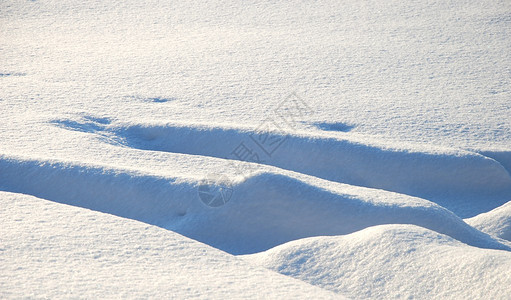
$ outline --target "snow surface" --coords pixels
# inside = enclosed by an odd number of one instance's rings
[[[384,225],[373,227],[345,236],[310,238],[291,242],[261,253],[246,256],[247,260],[283,274],[344,294],[352,299],[385,298],[398,298],[402,299],[421,298],[449,299],[508,299],[511,282],[511,253],[507,251],[485,250],[468,246],[448,237],[420,227],[409,225]]]
[[[43,297],[156,297],[160,296],[220,298],[225,296],[303,298],[331,290],[355,298],[404,298],[411,295],[418,298],[495,298],[509,296],[509,203],[511,196],[511,2],[507,0],[315,1],[144,1],[8,0],[0,2],[0,185],[4,204],[1,247],[12,252],[0,261],[1,276],[0,293],[4,298]],[[245,264],[234,255],[254,254],[270,269],[288,265],[304,266],[287,274],[323,288],[319,289]],[[297,246],[318,262],[313,266],[284,255],[275,260],[261,258]],[[25,228],[14,218],[20,201],[27,203]],[[201,276],[225,278],[230,287],[202,283]],[[88,256],[106,247],[109,251],[106,265]],[[71,250],[82,263],[73,268],[61,260]],[[53,211],[73,216],[61,222],[57,213],[41,224],[42,213]],[[131,261],[146,260],[155,274],[144,272]],[[29,234],[37,233],[51,244],[42,247]],[[132,249],[131,260],[123,264],[123,248]],[[161,256],[167,244],[177,256]],[[41,273],[55,279],[41,286]],[[24,245],[10,251],[3,243]],[[168,273],[185,266],[188,273]],[[65,288],[68,278],[74,278],[72,289]],[[418,248],[407,256],[399,250]],[[118,280],[104,268],[115,269]],[[115,239],[128,235],[130,243]],[[151,234],[136,233],[147,227]],[[207,253],[200,260],[196,251]],[[73,206],[55,205],[47,200]]]
[[[63,162],[52,162],[5,157],[0,157],[0,189],[15,192],[32,194],[46,199],[109,213],[163,227],[208,244],[233,254],[246,254],[262,251],[291,240],[312,236],[346,234],[374,225],[397,223],[419,225],[453,237],[467,244],[485,248],[511,250],[511,247],[471,227],[450,211],[429,201],[395,193],[346,185],[307,176],[276,170],[256,173],[232,185],[234,192],[231,199],[218,210],[207,206],[199,200],[197,189],[201,182],[193,179],[171,178],[126,170],[108,168],[100,166],[86,166]]]
[[[0,254],[0,294],[1,298],[138,298],[259,298],[305,297],[335,299],[341,296],[259,267],[252,266],[235,257],[167,230],[135,221],[128,220],[106,214],[55,203],[30,196],[0,192],[0,233],[1,237]]]
[[[481,214],[475,217],[466,220],[467,223],[481,231],[506,240],[511,241],[511,201],[489,212]]]

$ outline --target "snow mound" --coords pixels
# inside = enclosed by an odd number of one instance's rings
[[[481,231],[489,234],[493,236],[501,238],[506,240],[511,241],[511,201],[504,205],[493,210],[489,212],[481,214],[475,217],[465,220],[467,223]]]
[[[375,225],[396,223],[403,224],[413,224],[443,233],[473,246],[496,249],[511,249],[510,247],[493,238],[474,229],[450,211],[429,201],[400,194],[330,182],[308,176],[267,172],[255,174],[242,181],[234,182],[232,198],[221,208],[209,207],[201,201],[198,194],[199,180],[191,178],[170,178],[127,170],[65,162],[30,160],[0,156],[0,189],[8,191],[28,194],[58,202],[74,205],[137,220],[169,229],[233,254],[245,254],[259,252],[292,240],[313,236],[347,234]]]
[[[245,256],[247,260],[255,264],[264,266],[278,272],[345,295],[354,299],[376,298],[381,299],[409,299],[413,298],[430,299],[508,299],[511,282],[511,253],[506,251],[484,250],[468,246],[448,237],[429,230],[411,225],[383,225],[369,228],[346,236],[308,238],[284,244],[262,253]]]
[[[0,298],[99,298],[103,299],[122,298],[147,298],[172,299],[207,298],[221,299],[232,298],[311,298],[338,299],[334,294],[294,279],[248,264],[237,258],[167,230],[137,222],[97,212],[51,202],[24,195],[1,192],[0,197],[0,262]]]

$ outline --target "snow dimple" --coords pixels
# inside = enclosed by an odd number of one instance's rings
[[[68,130],[84,132],[92,133],[101,132],[106,130],[106,126],[110,124],[112,121],[111,119],[104,117],[97,117],[85,115],[81,119],[77,120],[61,119],[63,120],[54,120],[49,123],[54,124],[54,125]]]
[[[57,122],[72,130],[82,130],[97,134],[136,149],[188,154],[247,161],[276,167],[322,178],[327,180],[361,186],[386,190],[424,198],[442,205],[463,218],[471,217],[498,207],[511,199],[511,177],[499,162],[484,156],[471,152],[440,149],[432,150],[428,149],[395,148],[352,140],[331,137],[308,135],[278,131],[259,131],[247,128],[218,127],[178,124],[133,124],[105,126],[97,123],[62,120]],[[236,151],[242,145],[252,156],[242,157]]]
[[[103,125],[107,125],[111,123],[113,121],[109,118],[105,117],[96,117],[87,115],[83,117],[85,118],[83,119],[93,122],[98,123]]]
[[[339,122],[334,123],[324,122],[318,122],[313,124],[321,130],[327,131],[331,131],[348,132],[355,128],[355,126],[353,125],[348,124]]]
[[[172,97],[165,97],[161,96],[153,97],[133,96],[126,96],[126,98],[133,100],[144,102],[161,103],[171,102],[176,100],[176,98]]]
[[[102,124],[98,122],[80,122],[69,120],[60,120],[52,122],[52,123],[60,127],[70,130],[83,132],[87,132],[91,133],[100,131],[104,130],[104,124]]]
[[[0,72],[0,78],[3,77],[17,77],[26,76],[26,73],[18,72]]]

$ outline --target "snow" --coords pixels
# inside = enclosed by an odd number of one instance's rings
[[[454,239],[423,228],[411,225],[383,225],[369,228],[349,235],[332,237],[316,237],[291,242],[261,253],[246,256],[247,261],[264,266],[275,271],[345,295],[353,299],[383,298],[388,299],[432,298],[439,299],[453,298],[460,299],[508,299],[511,280],[511,253],[507,251],[485,250],[465,245]]]
[[[167,230],[135,221],[131,221],[110,215],[60,204],[24,195],[0,192],[0,229],[1,236],[0,263],[0,294],[2,298],[178,298],[252,298],[311,297],[337,300],[340,296],[291,278],[283,276],[260,267],[254,267],[235,257]]]
[[[493,210],[486,213],[483,213],[475,217],[464,220],[469,224],[475,228],[481,231],[489,234],[493,236],[501,238],[506,240],[511,241],[511,201]]]
[[[388,143],[361,141],[350,137],[334,138],[308,134],[297,135],[286,132],[265,133],[222,127],[188,126],[167,124],[163,125],[144,124],[121,127],[106,132],[118,138],[124,139],[127,145],[134,148],[235,159],[234,151],[236,142],[243,141],[252,149],[258,149],[258,139],[267,139],[281,143],[267,151],[262,146],[256,162],[262,161],[266,164],[334,181],[360,186],[383,189],[420,197],[440,203],[462,217],[472,216],[490,208],[494,208],[506,202],[511,194],[511,177],[500,162],[485,156],[472,152],[434,147],[422,148],[417,145],[393,145]],[[274,151],[269,159],[263,160],[264,152]],[[485,198],[484,205],[479,199]]]
[[[176,2],[144,1],[8,0],[0,2],[0,183],[1,198],[0,298],[101,298],[191,298],[302,298],[344,295],[354,298],[505,298],[509,291],[511,171],[511,2],[466,0],[430,1],[208,1]],[[247,264],[237,255],[287,276]]]
[[[232,185],[233,195],[223,207],[214,209],[203,204],[198,195],[199,181],[192,178],[171,178],[126,170],[97,166],[78,165],[67,162],[51,162],[5,157],[0,159],[2,190],[35,195],[42,198],[95,210],[137,220],[169,229],[233,254],[246,254],[262,251],[291,240],[313,236],[346,234],[374,225],[398,223],[419,225],[453,237],[468,244],[485,248],[511,250],[511,247],[469,226],[461,219],[450,211],[427,200],[389,192],[340,184],[311,177],[277,170],[256,173]]]

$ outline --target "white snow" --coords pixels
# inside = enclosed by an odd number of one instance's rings
[[[511,201],[489,212],[481,214],[475,217],[466,220],[467,223],[481,231],[506,240],[511,241]]]
[[[415,298],[446,299],[508,299],[511,282],[511,253],[507,251],[485,250],[468,246],[448,237],[423,228],[410,225],[383,225],[370,228],[345,236],[310,238],[291,242],[261,253],[251,255],[244,257],[250,262],[327,289],[341,293],[353,299],[384,298],[388,299],[392,298],[407,299]]]
[[[60,204],[24,195],[1,192],[0,197],[0,295],[4,298],[148,298],[260,298],[307,297],[331,299],[338,299],[335,294],[314,287],[306,283],[283,276],[260,267],[254,267],[235,257],[167,230],[97,212]]]
[[[450,211],[429,201],[395,193],[346,185],[272,168],[268,171],[256,173],[232,185],[233,195],[225,205],[217,209],[206,206],[200,200],[198,194],[199,181],[193,179],[157,176],[145,173],[99,166],[78,165],[64,162],[49,162],[6,157],[0,158],[1,180],[0,189],[15,192],[32,194],[46,199],[91,209],[145,222],[175,231],[233,254],[246,254],[262,251],[292,240],[311,236],[347,234],[374,225],[397,223],[419,225],[453,237],[467,244],[486,248],[511,250],[511,247],[469,226]]]
[[[192,298],[312,298],[344,295],[355,298],[506,298],[509,290],[511,170],[511,2],[507,0],[387,1],[166,1],[46,0],[24,1],[0,1],[0,188],[1,194],[0,298]],[[253,266],[235,256],[248,254],[247,259],[300,281]]]

